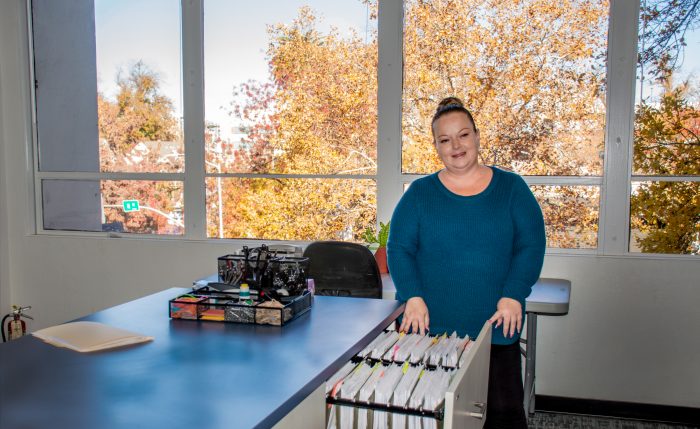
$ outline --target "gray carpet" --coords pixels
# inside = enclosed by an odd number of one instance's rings
[[[698,428],[698,426],[675,425],[676,424],[641,421],[599,417],[584,415],[563,414],[555,413],[537,412],[529,418],[528,427],[531,429],[556,429],[560,428],[593,429],[599,428],[610,429],[685,429]]]

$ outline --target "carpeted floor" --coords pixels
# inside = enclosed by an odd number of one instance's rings
[[[528,427],[531,429],[557,429],[561,428],[584,429],[595,429],[599,428],[608,429],[685,429],[698,428],[699,426],[692,426],[643,421],[627,420],[612,418],[597,417],[585,415],[562,414],[556,413],[537,412],[529,418]]]

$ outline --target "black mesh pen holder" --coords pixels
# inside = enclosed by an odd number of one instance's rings
[[[231,254],[222,256],[218,258],[217,270],[219,283],[237,288],[243,283],[247,283],[251,289],[276,293],[280,291],[291,296],[301,295],[307,288],[307,282],[308,258],[284,255],[279,255],[264,245],[256,248],[249,248],[244,245],[239,254]]]

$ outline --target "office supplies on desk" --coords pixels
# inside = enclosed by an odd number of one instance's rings
[[[208,286],[196,287],[190,292],[179,295],[169,301],[170,318],[224,322],[259,324],[267,324],[281,326],[296,318],[310,309],[313,301],[311,293],[307,290],[302,291],[301,295],[280,297],[276,300],[266,296],[262,297],[250,293],[241,295],[241,291],[237,289],[233,291],[224,291]]]
[[[264,295],[269,295],[274,298],[281,296],[292,296],[299,295],[308,288],[306,274],[309,258],[298,256],[294,256],[273,247],[262,244],[259,248],[250,248],[243,246],[241,250],[233,254],[229,254],[219,257],[217,261],[218,269],[218,284],[212,285],[220,290],[228,289],[232,287],[236,288],[242,284],[248,284],[252,290],[258,291]]]
[[[55,326],[39,330],[33,333],[34,336],[54,346],[68,348],[80,352],[91,352],[105,350],[135,344],[152,341],[153,337],[143,335],[133,332],[96,322],[86,321],[78,321]]]

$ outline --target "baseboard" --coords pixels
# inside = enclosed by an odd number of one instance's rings
[[[536,395],[535,406],[537,411],[601,416],[654,421],[690,425],[695,426],[700,425],[700,408],[683,407],[652,404],[646,404],[575,398],[541,395]]]

